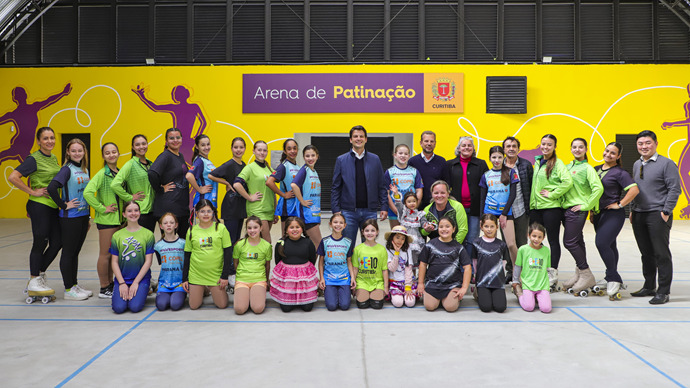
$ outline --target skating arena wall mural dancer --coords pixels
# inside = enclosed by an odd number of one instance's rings
[[[217,166],[231,157],[230,139],[242,135],[250,143],[260,140],[268,141],[270,150],[280,150],[282,140],[297,133],[346,133],[353,125],[362,124],[371,133],[413,133],[414,151],[419,152],[419,135],[424,129],[437,132],[437,153],[451,159],[459,136],[473,136],[479,157],[488,159],[488,149],[510,135],[518,136],[522,144],[521,156],[531,158],[536,154],[540,138],[547,133],[554,133],[559,139],[557,154],[566,163],[571,160],[569,145],[573,137],[584,137],[590,141],[589,160],[592,165],[600,164],[605,144],[615,140],[617,134],[634,134],[645,129],[654,130],[659,138],[659,151],[679,164],[684,192],[676,211],[681,218],[690,218],[690,65],[398,65],[268,66],[0,68],[0,218],[24,218],[27,195],[6,182],[9,174],[36,147],[35,136],[37,128],[47,125],[55,129],[57,140],[55,151],[61,161],[61,133],[89,133],[91,138],[91,167],[94,174],[101,164],[100,145],[109,141],[117,143],[122,153],[120,166],[128,159],[131,137],[139,132],[145,134],[150,142],[148,157],[154,159],[164,147],[162,135],[167,128],[175,126],[181,129],[184,139],[183,154],[190,158],[194,136],[203,133],[211,137],[213,148],[211,156]],[[486,76],[527,76],[527,114],[486,114]],[[255,89],[255,80],[270,79],[291,79],[291,89],[266,92],[272,86],[266,83],[260,92]],[[412,108],[401,108],[401,98],[413,98],[421,104]],[[309,108],[308,102],[324,100],[330,108]],[[272,108],[296,113],[268,113]],[[622,152],[637,155],[637,150],[628,148]],[[358,76],[371,73],[382,76]],[[250,151],[244,157],[249,162]]]

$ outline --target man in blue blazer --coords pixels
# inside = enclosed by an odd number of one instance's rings
[[[339,156],[335,163],[332,186],[331,205],[334,214],[340,213],[345,217],[347,224],[343,234],[355,244],[357,232],[363,222],[369,219],[375,219],[380,211],[381,220],[385,220],[387,216],[387,190],[384,179],[384,171],[378,155],[365,151],[365,145],[367,141],[367,131],[363,126],[359,125],[353,127],[350,131],[350,142],[353,148],[348,152]]]

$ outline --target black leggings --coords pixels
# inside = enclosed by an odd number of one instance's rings
[[[149,230],[153,233],[155,233],[155,229],[158,219],[152,214],[154,213],[148,213],[146,214],[141,214],[138,223],[145,228]]]
[[[61,240],[61,230],[58,215],[58,210],[38,202],[29,200],[26,206],[27,212],[31,220],[31,224],[33,236],[33,243],[30,254],[30,272],[31,276],[39,276],[41,272],[45,272],[55,258],[62,247]]]
[[[237,243],[241,238],[241,232],[243,225],[244,219],[229,218],[223,220],[225,225],[228,230],[233,245]]]
[[[86,237],[89,225],[89,216],[71,218],[59,218],[61,229],[62,251],[60,262],[60,268],[65,289],[68,289],[77,284],[78,261],[78,257]]]
[[[502,288],[492,288],[478,287],[477,290],[478,298],[478,302],[480,309],[484,312],[490,312],[492,309],[497,312],[504,312],[507,307],[507,303],[505,290]]]
[[[606,273],[605,280],[622,283],[622,279],[617,270],[617,266],[619,259],[616,240],[625,222],[625,209],[604,209],[594,217],[594,225],[596,233],[595,243],[601,257],[606,267]]]
[[[547,239],[548,239],[551,256],[551,267],[558,270],[558,267],[561,255],[560,236],[560,227],[563,220],[563,209],[559,208],[550,208],[548,209],[533,209],[530,213],[530,223],[536,222],[544,226],[547,232]]]

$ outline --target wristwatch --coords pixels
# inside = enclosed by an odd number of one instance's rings
[[[670,212],[665,210],[663,210],[662,213],[667,216],[671,215],[670,214]]]

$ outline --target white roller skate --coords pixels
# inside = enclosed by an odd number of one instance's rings
[[[589,288],[596,286],[596,281],[593,274],[589,268],[582,270],[580,270],[580,275],[577,281],[572,288],[574,294],[584,297],[588,296],[589,292]]]
[[[575,267],[575,271],[573,276],[569,279],[564,282],[563,281],[562,287],[564,292],[572,294],[572,288],[580,277],[580,272],[579,268]]]
[[[30,279],[28,283],[26,288],[28,297],[25,300],[27,304],[31,304],[40,299],[44,305],[52,301],[56,301],[55,291],[49,287],[45,284],[42,277],[38,276]]]
[[[608,282],[607,285],[606,293],[607,293],[610,301],[619,300],[621,300],[621,295],[619,291],[622,289],[627,289],[627,286],[619,282]]]
[[[558,270],[554,268],[549,268],[547,269],[549,280],[550,288],[550,292],[554,292],[560,290],[560,288],[558,285]]]

